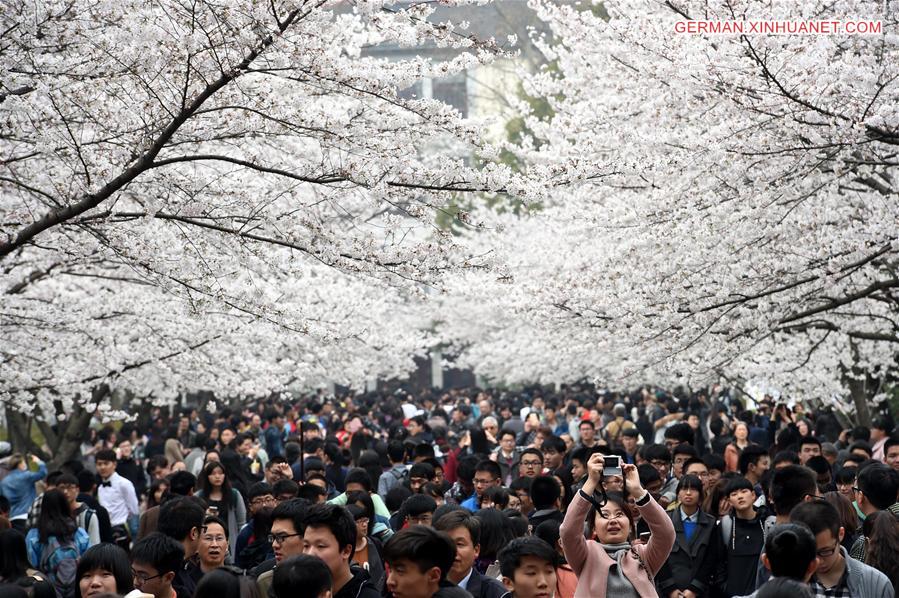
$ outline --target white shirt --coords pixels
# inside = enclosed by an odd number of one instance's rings
[[[699,510],[693,513],[693,515],[688,516],[681,507],[680,512],[682,521],[687,522],[698,523],[698,516]]]
[[[109,479],[102,482],[98,490],[98,498],[101,505],[109,512],[111,526],[123,525],[127,522],[129,515],[139,515],[139,506],[134,487],[130,481],[114,472]]]
[[[473,569],[473,567],[466,576],[466,577],[461,580],[458,585],[458,587],[462,588],[467,590],[467,585],[472,575]]]

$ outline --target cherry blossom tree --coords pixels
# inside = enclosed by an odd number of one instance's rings
[[[123,386],[159,401],[169,401],[184,390],[201,388],[234,395],[400,374],[429,343],[420,298],[450,270],[487,267],[487,258],[472,253],[433,222],[453,196],[476,192],[538,198],[544,186],[493,161],[498,150],[482,140],[483,123],[468,121],[439,100],[401,99],[396,92],[424,76],[438,78],[508,55],[498,42],[472,38],[457,24],[437,21],[429,3],[303,0],[115,2],[84,0],[33,3],[13,0],[0,13],[0,227],[0,336],[0,398],[7,406],[46,421],[65,419],[77,406],[115,418],[106,399],[110,390]],[[426,43],[451,50],[451,58],[389,61],[366,52],[382,44],[415,46]],[[470,227],[466,213],[458,213],[457,224]]]
[[[880,2],[855,1],[787,3],[622,0],[591,7],[531,1],[558,41],[535,40],[553,66],[525,79],[525,90],[552,105],[553,118],[524,114],[531,135],[517,149],[522,161],[543,165],[563,161],[576,182],[524,218],[500,217],[471,243],[494,249],[501,272],[463,272],[445,310],[446,339],[466,348],[463,359],[494,379],[559,381],[589,376],[623,385],[655,381],[701,383],[711,380],[764,378],[797,398],[853,397],[860,421],[868,420],[866,400],[895,367],[899,333],[899,294],[896,186],[899,137],[899,53],[892,37],[897,18]],[[675,33],[675,22],[691,20],[881,20],[885,34],[816,36],[784,35],[688,35]]]

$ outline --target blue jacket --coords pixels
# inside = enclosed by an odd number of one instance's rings
[[[10,472],[0,483],[0,493],[10,501],[11,508],[10,519],[27,514],[37,495],[34,484],[47,475],[47,468],[44,463],[40,463],[37,472],[17,469]]]
[[[31,528],[26,535],[26,543],[28,558],[31,565],[36,569],[40,569],[42,554],[45,547],[39,540],[39,531],[35,528]],[[90,539],[88,534],[83,528],[77,527],[74,539],[74,544],[79,554],[82,555],[86,552],[90,545]]]
[[[477,512],[480,508],[478,504],[478,498],[476,493],[471,496],[462,502],[460,506],[461,506],[472,512]]]

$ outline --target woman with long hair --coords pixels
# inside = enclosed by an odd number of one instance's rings
[[[859,519],[850,501],[843,494],[838,491],[831,491],[824,494],[824,500],[832,504],[837,510],[839,514],[841,525],[844,529],[844,537],[841,543],[847,550],[851,550],[852,545],[858,537],[860,533]]]
[[[739,471],[739,459],[740,455],[745,448],[751,444],[749,440],[749,425],[742,421],[736,421],[733,428],[733,441],[726,446],[724,455],[727,471],[735,472]]]
[[[704,496],[704,488],[701,479],[693,475],[683,475],[677,487],[678,508],[668,512],[675,529],[676,541],[667,560],[660,570],[656,582],[663,596],[668,596],[675,592],[684,593],[688,590],[698,597],[706,595],[711,582],[715,567],[716,519],[701,510],[701,506]]]
[[[478,557],[475,561],[474,566],[480,573],[499,578],[498,572],[497,555],[505,546],[515,538],[515,532],[510,520],[497,508],[480,509],[474,515],[479,521],[481,528],[480,552]],[[495,571],[492,575],[488,574],[488,570]]]
[[[899,521],[890,511],[880,511],[868,516],[864,526],[868,540],[865,559],[865,563],[884,573],[889,579],[894,588],[894,592],[899,592],[899,560],[897,556],[899,552]]]
[[[165,478],[160,479],[154,479],[149,488],[146,499],[146,510],[161,505],[168,493],[169,487],[169,481]]]
[[[15,584],[25,588],[33,588],[33,598],[56,598],[56,594],[52,585],[44,579],[42,575],[30,566],[28,559],[25,538],[18,530],[8,529],[0,532],[0,584]]]
[[[633,545],[635,529],[626,498],[619,494],[608,494],[597,500],[594,493],[602,487],[604,456],[598,453],[591,456],[587,464],[587,479],[572,501],[560,529],[560,537],[565,556],[578,578],[577,595],[605,598],[609,596],[625,596],[658,597],[653,579],[670,554],[675,540],[674,525],[663,509],[641,485],[636,465],[622,464],[625,491],[633,498],[642,518],[649,526],[651,535],[645,544]],[[593,541],[588,543],[584,533],[585,520],[589,535]]]
[[[231,555],[236,555],[236,541],[240,530],[246,522],[246,507],[242,495],[232,487],[224,466],[220,463],[210,462],[203,469],[197,483],[198,489],[196,496],[204,499],[209,507],[209,514],[220,518],[227,523],[230,551]]]
[[[112,594],[123,596],[133,590],[133,576],[128,555],[122,547],[112,543],[101,543],[90,548],[84,553],[78,563],[76,574],[79,585],[80,598],[90,598],[104,594]]]
[[[30,529],[26,537],[26,544],[29,561],[32,565],[46,575],[58,590],[64,587],[73,593],[77,584],[74,570],[70,570],[71,560],[78,558],[86,552],[90,545],[89,535],[83,528],[77,527],[68,500],[62,491],[54,489],[44,493],[37,527]]]

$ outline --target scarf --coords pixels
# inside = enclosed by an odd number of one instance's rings
[[[625,543],[608,544],[602,543],[600,544],[605,551],[615,562],[616,566],[610,567],[607,584],[606,595],[618,598],[640,598],[636,590],[630,581],[624,574],[622,566],[622,561],[631,550],[631,543],[623,542]]]

